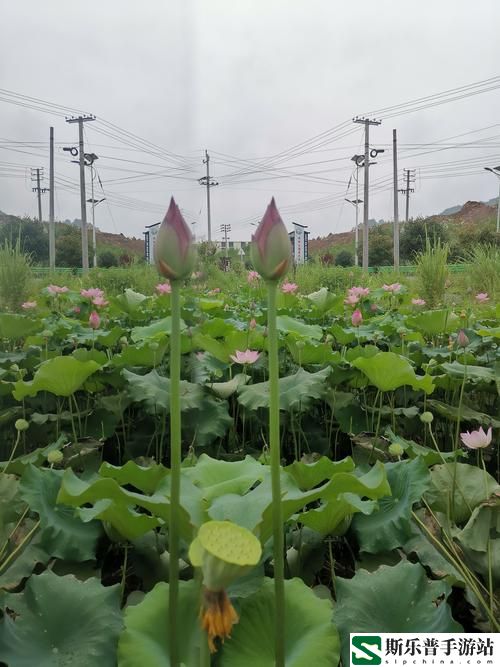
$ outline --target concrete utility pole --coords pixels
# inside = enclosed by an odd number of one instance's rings
[[[79,116],[77,117],[67,118],[65,122],[72,123],[78,123],[79,131],[79,155],[80,177],[81,220],[82,255],[82,268],[84,273],[89,271],[88,242],[87,220],[86,209],[85,176],[85,157],[84,150],[83,123],[89,121],[93,121],[97,118],[94,116]]]
[[[48,191],[48,188],[41,188],[41,180],[43,180],[43,168],[31,168],[31,178],[32,182],[36,182],[36,187],[32,187],[32,192],[37,193],[38,207],[38,221],[42,224],[42,213],[41,194],[42,194]]]
[[[406,183],[406,187],[398,190],[406,196],[406,207],[405,222],[408,222],[409,218],[409,195],[415,191],[414,188],[410,188],[410,183],[414,184],[415,173],[415,169],[404,169],[404,176]]]
[[[393,177],[394,199],[394,218],[393,241],[393,247],[394,267],[395,271],[399,269],[400,259],[399,221],[398,190],[398,178],[397,155],[397,133],[396,129],[393,129]]]
[[[50,126],[49,163],[49,266],[51,271],[54,271],[55,267],[55,231],[54,208],[54,132],[54,128]]]
[[[224,234],[225,242],[225,249],[227,253],[228,247],[228,234],[231,230],[231,225],[229,224],[222,224],[220,227],[220,231]]]
[[[496,175],[499,180],[499,189],[497,203],[497,212],[496,233],[499,234],[500,232],[500,165],[495,167],[484,167],[484,169]]]
[[[211,242],[212,239],[211,234],[211,220],[210,197],[210,188],[218,185],[218,182],[214,181],[210,176],[209,164],[210,162],[210,157],[206,149],[205,152],[205,159],[203,159],[203,163],[206,164],[206,176],[199,179],[199,184],[206,186],[207,204],[207,215],[208,237],[208,242]]]
[[[380,125],[381,121],[365,118],[357,117],[353,119],[354,123],[364,124],[365,128],[364,175],[364,194],[363,241],[363,251],[362,266],[364,271],[368,272],[369,254],[369,222],[369,174],[370,158],[369,135],[369,129],[370,125]]]

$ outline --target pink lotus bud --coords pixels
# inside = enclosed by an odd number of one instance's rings
[[[192,234],[173,198],[172,197],[169,208],[161,225],[156,240],[154,250],[155,263],[160,274],[171,280],[182,280],[191,275],[196,259],[196,252],[193,242]]]
[[[351,317],[351,321],[353,326],[357,327],[362,323],[363,319],[362,312],[358,309],[356,309],[353,313]]]
[[[461,347],[466,348],[469,344],[469,340],[463,329],[461,329],[458,334],[457,337],[457,343],[459,347]]]
[[[100,324],[100,317],[96,311],[92,311],[89,317],[89,325],[92,329],[96,330],[95,329],[99,328]]]
[[[251,329],[255,329],[257,325],[255,318],[252,318],[249,323],[249,328]]]
[[[264,279],[271,281],[277,280],[284,276],[291,262],[291,244],[287,231],[276,206],[274,198],[273,197],[260,224],[252,238],[250,255],[255,268]]]

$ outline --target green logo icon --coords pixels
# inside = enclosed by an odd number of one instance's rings
[[[382,640],[380,636],[358,635],[351,636],[351,666],[364,665],[368,665],[377,666],[382,664]]]

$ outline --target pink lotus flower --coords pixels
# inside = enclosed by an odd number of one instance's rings
[[[351,321],[353,326],[357,327],[362,323],[363,319],[362,312],[358,309],[356,309],[353,313],[351,317]]]
[[[100,324],[100,318],[99,314],[95,311],[92,311],[89,317],[89,325],[92,329],[96,330],[95,329],[99,328]]]
[[[24,302],[21,306],[24,310],[28,310],[33,309],[37,307],[37,302],[35,301],[26,301],[28,302]]]
[[[79,313],[80,315],[81,309],[81,308],[77,306],[76,306],[72,309],[74,313],[78,315]]]
[[[281,291],[284,293],[290,293],[292,294],[296,292],[298,288],[298,285],[294,283],[286,282],[281,286]]]
[[[344,300],[344,304],[352,306],[355,305],[359,302],[359,296],[358,296],[354,294],[349,294],[347,298]]]
[[[161,294],[170,294],[172,290],[170,283],[166,282],[165,283],[161,283],[157,284],[155,288],[158,293]]]
[[[256,362],[260,355],[257,351],[247,349],[246,351],[242,351],[236,350],[234,355],[230,355],[230,358],[236,363],[243,364],[252,364]]]
[[[411,301],[412,305],[417,306],[422,306],[426,305],[426,301],[424,299],[418,298],[413,298]]]
[[[257,325],[255,318],[252,318],[249,323],[249,328],[251,329],[255,329]]]
[[[193,270],[196,259],[196,252],[191,231],[184,219],[172,196],[169,208],[159,228],[154,248],[154,255],[157,268],[161,275],[171,280],[180,280],[189,277]]]
[[[350,288],[349,288],[348,292],[349,296],[353,295],[359,297],[359,298],[368,296],[370,292],[370,290],[371,289],[358,286],[354,286]]]
[[[292,250],[288,233],[282,220],[273,197],[267,208],[263,218],[252,238],[250,253],[253,265],[258,272],[265,280],[272,281],[280,279],[285,275],[292,260]]]
[[[490,445],[492,440],[492,427],[490,426],[486,434],[481,426],[477,431],[461,433],[460,435],[463,443],[468,447],[472,449],[477,449],[484,448]]]
[[[476,294],[475,298],[478,303],[485,303],[489,301],[489,298],[488,293],[480,293]]]
[[[108,301],[102,296],[96,296],[96,297],[92,299],[92,303],[97,306],[100,307],[104,307],[108,305],[109,305],[109,301]]]
[[[256,271],[252,270],[248,272],[247,277],[247,282],[250,284],[254,283],[260,279],[260,274]]]
[[[58,294],[62,294],[68,292],[69,288],[65,286],[59,287],[61,286],[53,285],[48,285],[47,287],[47,291],[53,296],[57,296]]]
[[[389,285],[385,284],[383,285],[383,289],[387,292],[391,293],[396,294],[400,292],[402,288],[402,285],[398,283],[394,283]]]
[[[97,297],[103,297],[104,293],[104,291],[98,288],[90,288],[88,289],[82,289],[80,292],[81,296],[85,298],[93,299]]]

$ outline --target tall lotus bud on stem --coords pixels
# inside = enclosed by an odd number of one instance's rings
[[[273,197],[260,224],[252,238],[252,244],[250,253],[252,262],[258,273],[267,281],[277,281],[285,275],[291,262],[292,256],[291,245],[288,233],[277,208]]]
[[[172,281],[185,279],[191,275],[196,261],[196,252],[191,231],[185,221],[173,197],[172,196],[168,210],[162,222],[155,242],[154,253],[155,263],[160,274]]]
[[[469,339],[463,329],[461,329],[458,334],[457,339],[457,343],[459,347],[466,348],[469,344]]]

